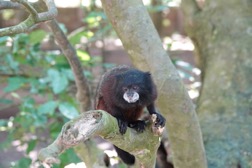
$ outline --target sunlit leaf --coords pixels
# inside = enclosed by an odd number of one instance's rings
[[[89,61],[90,59],[90,55],[86,52],[81,50],[77,50],[77,56],[81,59],[79,60],[85,61]]]
[[[69,103],[65,102],[67,103],[62,103],[59,105],[59,109],[60,111],[66,118],[71,119],[72,119],[78,116],[79,114],[77,110],[74,106]]]
[[[11,96],[15,98],[20,99],[20,97],[18,93],[13,92],[12,91]]]

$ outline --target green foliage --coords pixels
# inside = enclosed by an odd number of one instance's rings
[[[40,50],[40,42],[49,35],[47,33],[41,30],[31,32],[31,34],[21,34],[10,37],[0,37],[0,67],[1,82],[7,84],[3,89],[5,97],[0,97],[0,105],[6,105],[10,106],[16,102],[20,102],[19,109],[19,113],[7,120],[0,120],[0,131],[8,131],[8,136],[5,142],[1,143],[0,149],[7,148],[10,146],[12,141],[19,140],[21,145],[26,144],[27,147],[25,153],[27,156],[12,164],[12,167],[18,168],[21,167],[29,167],[32,162],[28,156],[31,151],[33,151],[40,142],[45,141],[49,144],[57,137],[64,123],[78,115],[78,104],[75,98],[75,92],[71,92],[69,88],[74,85],[74,77],[71,69],[65,57],[58,52],[52,52],[50,51],[44,52]],[[77,52],[83,66],[87,67],[94,66],[98,60],[93,59],[88,53],[82,50],[78,50]],[[61,167],[64,165],[74,162],[80,161],[71,149],[69,150],[61,156],[62,160],[61,164],[53,167]],[[91,72],[85,71],[85,73],[90,80],[92,75]],[[47,138],[39,136],[42,134],[47,136]]]
[[[62,154],[61,154],[59,158],[60,158],[61,162],[59,165],[53,165],[53,168],[61,168],[71,163],[77,163],[82,161],[78,158],[73,149],[69,149],[66,151]]]
[[[66,89],[68,85],[68,81],[67,76],[63,73],[56,69],[48,69],[47,74],[47,80],[49,83],[49,85],[52,89],[54,94],[58,94],[62,92]]]
[[[8,83],[7,87],[4,88],[4,92],[12,92],[20,88],[27,82],[26,78],[22,77],[11,77],[9,78],[8,79]]]
[[[12,167],[13,168],[18,168],[25,167],[23,168],[28,167],[29,167],[32,161],[30,158],[23,158],[21,159],[15,163]]]
[[[59,110],[63,116],[64,116],[69,119],[72,119],[78,116],[78,112],[76,108],[72,105],[70,103],[64,102],[66,103],[61,103],[59,106]]]

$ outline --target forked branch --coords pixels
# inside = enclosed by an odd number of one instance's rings
[[[57,9],[55,5],[53,0],[43,0],[45,3],[47,7],[46,11],[40,13],[35,9],[31,3],[26,0],[13,0],[10,2],[0,2],[0,9],[15,9],[20,7],[23,6],[30,14],[27,19],[17,25],[0,29],[0,36],[4,36],[17,34],[26,32],[30,30],[38,23],[43,22],[47,20],[52,20],[57,14]]]
[[[77,118],[70,121],[64,125],[61,132],[56,140],[52,144],[45,148],[40,151],[39,156],[40,161],[49,164],[58,163],[58,156],[65,150],[69,148],[77,145],[94,136],[99,136],[104,139],[109,141],[120,148],[130,152],[135,155],[138,160],[137,164],[142,166],[146,168],[149,167],[154,167],[155,162],[156,158],[156,151],[159,146],[162,132],[164,128],[156,127],[155,125],[156,115],[152,115],[150,122],[143,133],[137,133],[134,129],[129,128],[124,135],[121,135],[118,128],[117,120],[112,116],[106,112],[99,110],[94,111],[89,111],[82,114]]]

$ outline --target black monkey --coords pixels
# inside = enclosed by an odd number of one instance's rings
[[[108,112],[118,120],[118,124],[120,133],[123,134],[126,132],[128,126],[134,129],[139,132],[143,132],[145,128],[145,121],[138,120],[142,114],[145,107],[146,107],[150,114],[150,115],[155,114],[157,115],[157,121],[156,125],[159,126],[164,127],[166,119],[160,114],[156,112],[154,102],[157,97],[157,92],[156,87],[153,81],[149,72],[143,72],[139,70],[125,66],[120,66],[115,68],[104,74],[102,79],[99,85],[96,98],[96,109],[100,109]],[[116,151],[120,157],[126,164],[131,165],[135,164],[135,157],[127,152],[115,146]]]

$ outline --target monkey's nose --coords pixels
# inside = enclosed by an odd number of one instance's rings
[[[127,96],[129,101],[127,102],[132,103],[136,103],[134,102],[138,101],[139,97],[139,94],[135,92],[130,92],[132,93],[128,93]]]

